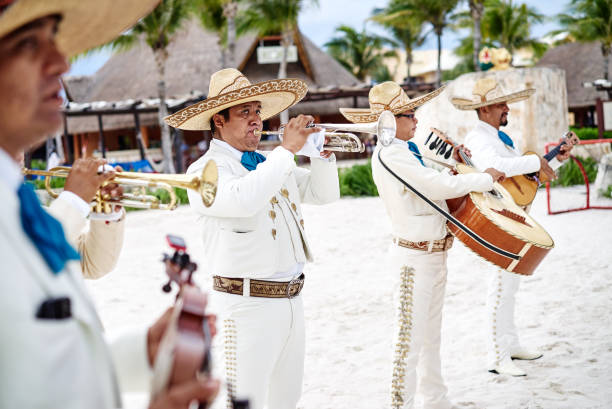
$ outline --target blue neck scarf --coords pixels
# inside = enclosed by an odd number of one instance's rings
[[[255,170],[258,164],[263,162],[267,159],[265,156],[257,152],[253,151],[246,151],[242,153],[241,163],[246,169],[250,171]]]
[[[423,163],[422,157],[419,150],[417,146],[414,142],[411,141],[407,141],[408,146],[410,151],[413,152],[414,156],[418,159],[423,166],[425,166],[424,161]]]
[[[512,139],[505,133],[503,131],[499,130],[498,132],[498,136],[502,142],[512,148],[514,148],[514,144]]]
[[[36,247],[54,274],[56,274],[63,270],[67,261],[80,259],[78,252],[68,243],[65,237],[63,229],[60,223],[43,209],[31,185],[23,183],[18,190],[18,196],[20,200],[20,212],[22,228]]]

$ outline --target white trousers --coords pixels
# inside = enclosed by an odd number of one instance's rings
[[[487,309],[487,369],[494,369],[499,363],[505,359],[509,359],[512,354],[520,348],[520,345],[514,320],[515,296],[520,284],[520,275],[511,273],[501,269],[491,273],[488,285],[486,309]]]
[[[440,351],[442,310],[447,276],[447,252],[430,253],[423,251],[408,249],[393,244],[391,250],[392,270],[397,279],[394,296],[396,312],[395,317],[393,369],[391,387],[391,409],[413,409],[416,392],[423,397],[423,409],[447,409],[452,406],[447,397],[447,391],[441,373]]]
[[[303,306],[301,295],[291,299],[283,298],[262,298],[228,294],[214,291],[215,301],[219,303],[219,317],[218,326],[221,330],[223,346],[226,382],[228,390],[228,398],[249,399],[250,409],[295,409],[301,395],[304,365],[305,341]]]

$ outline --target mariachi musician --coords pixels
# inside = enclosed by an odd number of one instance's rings
[[[311,160],[311,171],[296,166],[294,156],[319,128],[307,128],[313,117],[301,115],[290,120],[285,128],[282,144],[264,156],[256,150],[261,136],[262,122],[299,102],[306,95],[307,85],[300,79],[279,79],[253,84],[237,69],[223,69],[211,75],[208,98],[165,118],[168,125],[187,130],[212,130],[213,136],[208,152],[190,166],[187,173],[199,174],[211,158],[217,163],[219,171],[219,186],[214,203],[209,207],[204,206],[199,196],[188,192],[190,205],[201,218],[205,254],[202,258],[208,261],[208,270],[214,277],[213,299],[220,307],[226,376],[230,398],[248,399],[252,409],[272,409],[295,408],[301,395],[305,341],[302,298],[300,292],[304,284],[303,264],[313,259],[306,237],[301,203],[325,204],[339,199],[339,186],[334,154],[324,151]]]
[[[509,104],[526,99],[534,93],[536,89],[527,89],[512,93],[506,93],[494,78],[486,77],[478,80],[474,86],[471,98],[453,97],[452,102],[455,107],[462,110],[476,110],[479,120],[477,126],[466,135],[465,144],[472,152],[472,160],[478,169],[493,167],[505,173],[507,178],[540,171],[548,179],[554,179],[554,169],[560,166],[562,161],[569,157],[573,145],[565,144],[560,147],[560,153],[549,162],[543,157],[536,155],[523,155],[510,136],[499,129],[508,124]],[[487,335],[487,368],[491,373],[519,376],[526,375],[525,371],[514,364],[511,360],[532,360],[540,358],[543,354],[522,347],[519,341],[514,320],[515,295],[519,288],[520,276],[499,268],[497,273],[490,274],[487,299],[488,330]]]
[[[68,58],[113,39],[151,11],[157,4],[156,0],[113,2],[106,0],[1,0],[0,5],[0,197],[0,256],[2,264],[0,281],[0,408],[121,408],[120,387],[148,386],[150,372],[167,318],[162,318],[148,330],[144,328],[117,339],[112,348],[105,341],[102,325],[92,300],[86,291],[78,264],[79,255],[67,241],[61,224],[43,209],[31,187],[23,183],[22,169],[16,158],[26,149],[41,142],[62,125],[60,76],[68,69]],[[212,398],[219,384],[209,380],[193,380],[166,391],[150,404],[152,408],[188,407],[191,400]]]
[[[447,250],[452,246],[453,238],[446,230],[446,220],[383,168],[379,155],[388,167],[438,205],[448,210],[445,200],[463,196],[472,191],[483,192],[491,189],[494,182],[503,178],[503,174],[495,169],[488,169],[484,172],[465,175],[453,175],[428,167],[423,160],[416,144],[412,141],[418,121],[415,116],[416,108],[436,97],[444,88],[439,89],[420,97],[409,99],[403,89],[395,82],[385,82],[373,87],[369,94],[370,109],[341,109],[342,114],[353,123],[375,122],[384,110],[391,111],[395,116],[397,127],[395,138],[388,147],[383,147],[379,136],[372,162],[372,174],[392,224],[394,238],[391,250],[392,270],[396,280],[395,293],[397,317],[394,339],[395,351],[391,387],[391,407],[395,409],[413,408],[417,382],[417,365],[418,369],[418,391],[423,397],[424,409],[448,409],[452,406],[447,397],[447,390],[442,379],[440,357],[440,337],[442,310],[447,271]],[[453,159],[460,161],[456,151]]]

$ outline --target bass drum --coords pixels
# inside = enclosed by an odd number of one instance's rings
[[[484,247],[450,222],[447,223],[448,230],[460,241],[477,254],[492,263],[510,272],[523,275],[532,275],[534,271],[548,253],[554,246],[554,242],[547,232],[538,223],[513,201],[512,197],[508,191],[498,183],[495,183],[493,191],[484,193],[472,192],[452,211],[452,215],[475,233],[490,243],[502,249],[520,256],[520,260],[514,260],[494,252]],[[457,164],[457,171],[463,174],[475,172],[474,168],[461,164]]]

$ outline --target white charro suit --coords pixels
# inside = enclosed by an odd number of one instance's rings
[[[305,235],[301,203],[325,204],[339,199],[339,188],[335,158],[329,161],[318,159],[311,160],[311,171],[296,166],[293,154],[282,147],[277,147],[267,155],[267,159],[250,172],[240,163],[240,153],[223,142],[214,139],[207,153],[188,168],[187,174],[199,174],[209,160],[214,160],[218,166],[219,176],[217,196],[211,207],[206,208],[197,194],[188,191],[191,206],[201,217],[204,246],[203,263],[207,272],[217,276],[278,281],[288,281],[300,275],[303,264],[313,259]],[[246,293],[239,295],[213,291],[214,300],[220,304],[220,314],[223,324],[224,357],[226,369],[226,380],[232,395],[250,400],[251,409],[294,409],[301,394],[304,352],[304,327],[301,294],[294,298],[271,298],[253,297]],[[245,281],[244,289],[250,288]]]
[[[379,143],[374,152],[372,163],[373,177],[392,224],[394,243],[391,248],[392,271],[398,283],[395,289],[397,323],[394,336],[394,346],[393,371],[391,385],[391,408],[396,409],[412,409],[414,404],[414,396],[417,391],[417,365],[418,369],[418,391],[424,398],[424,409],[447,409],[451,407],[441,373],[440,354],[440,337],[442,310],[447,271],[447,251],[429,251],[431,241],[443,239],[447,236],[446,219],[408,189],[382,166],[378,157],[379,152],[386,165],[408,183],[444,209],[448,210],[445,199],[460,197],[472,191],[484,191],[492,189],[493,181],[491,175],[478,173],[454,176],[422,165],[408,148],[406,141],[395,139],[389,147],[383,148]],[[427,241],[425,250],[417,250],[396,245],[400,239],[414,243]]]
[[[91,299],[86,292],[78,262],[72,262],[62,271],[57,274],[52,273],[34,245],[21,228],[20,205],[16,192],[22,176],[16,163],[9,164],[8,155],[0,150],[0,169],[13,173],[10,178],[5,171],[0,178],[0,194],[3,198],[0,214],[0,255],[2,262],[0,283],[0,408],[120,408],[120,397],[115,369],[123,386],[133,389],[141,389],[147,384],[150,374],[146,352],[146,333],[142,332],[126,335],[115,342],[111,351],[108,347],[102,333],[103,329]],[[64,319],[48,319],[36,318],[36,313],[42,302],[52,297],[68,297],[71,301],[72,316]]]
[[[509,361],[512,355],[520,351],[521,347],[514,321],[515,295],[519,288],[520,276],[498,268],[495,273],[490,274],[487,295],[487,319],[488,323],[487,338],[487,368],[491,370],[496,368],[504,361]],[[518,141],[514,138],[514,149],[507,145],[499,138],[497,129],[483,121],[479,121],[477,126],[466,135],[465,144],[472,153],[472,160],[476,167],[481,170],[491,167],[503,172],[508,177],[536,172],[540,169],[540,158],[536,155],[528,155],[522,156],[521,151],[517,144]],[[554,157],[548,164],[555,170],[562,164]]]

